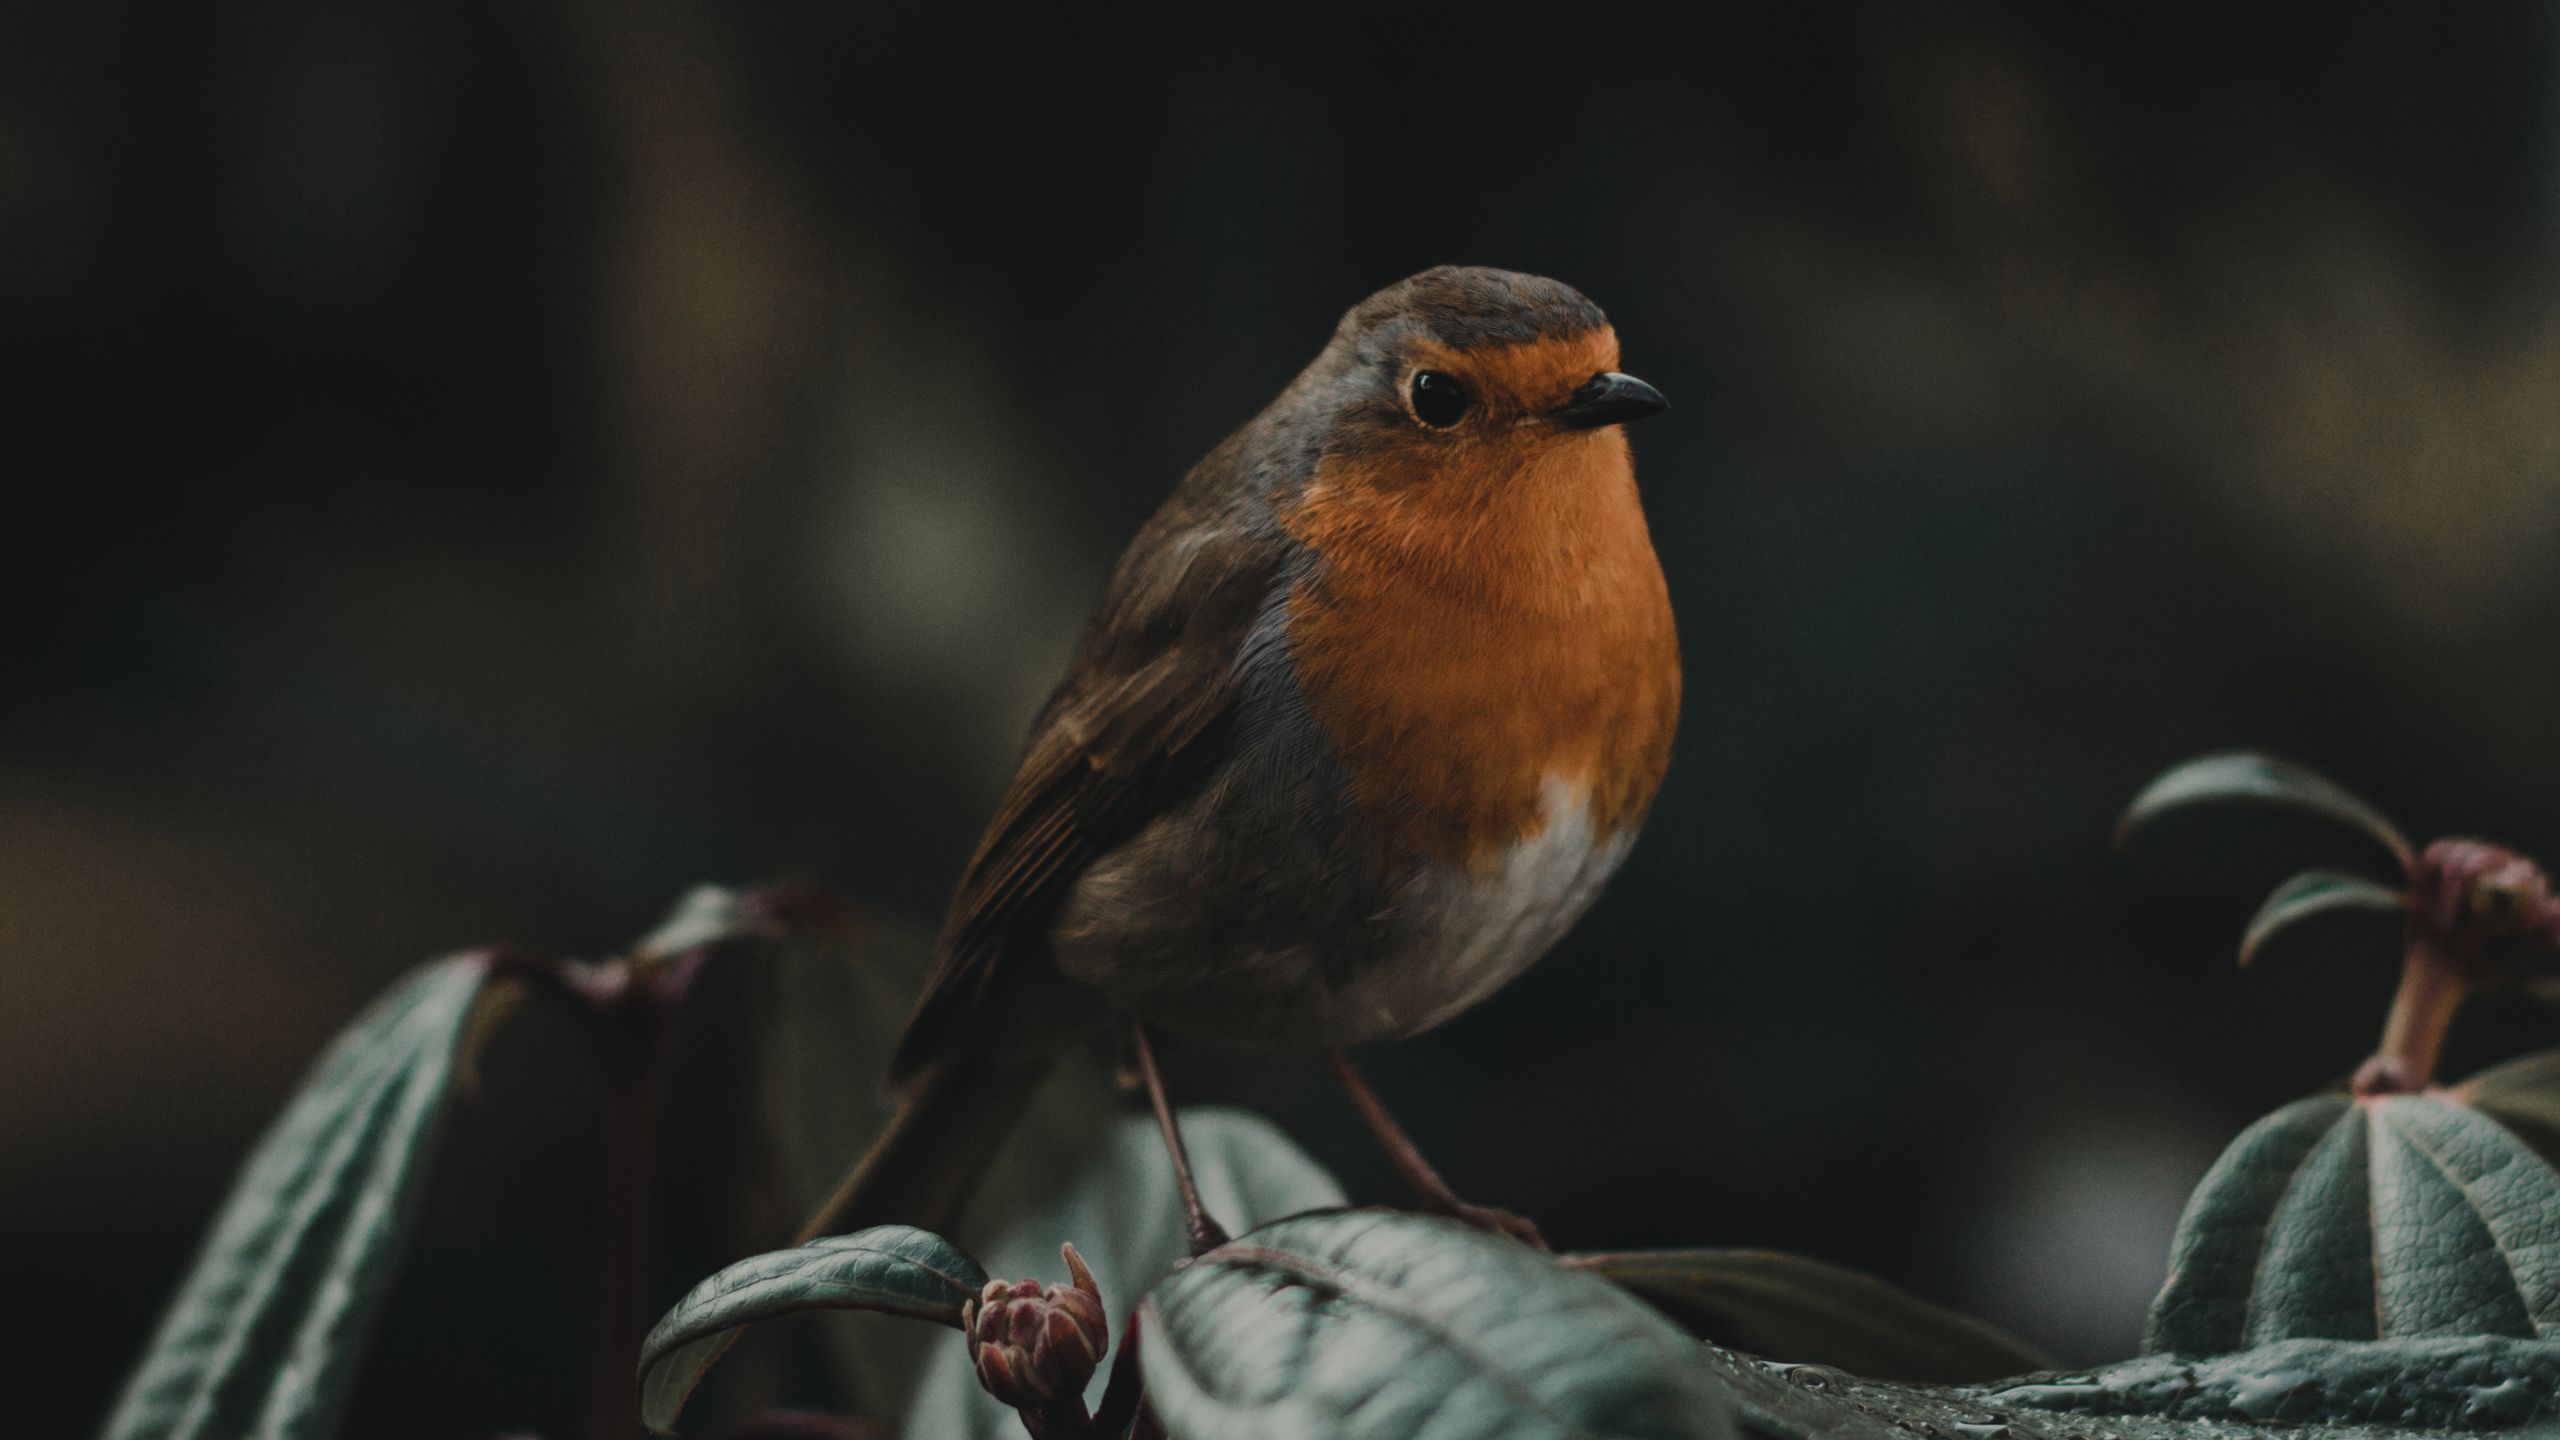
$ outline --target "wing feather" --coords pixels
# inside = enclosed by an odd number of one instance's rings
[[[1024,967],[1047,964],[1045,931],[1058,905],[1085,869],[1192,791],[1230,751],[1237,698],[1237,658],[1282,569],[1289,543],[1272,525],[1257,522],[1252,499],[1218,477],[1232,471],[1232,443],[1203,462],[1124,554],[1073,663],[1036,723],[1026,755],[966,869],[946,921],[925,990],[898,1046],[890,1078],[903,1081],[955,1044],[996,987]]]

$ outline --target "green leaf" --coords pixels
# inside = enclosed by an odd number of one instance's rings
[[[937,1235],[907,1226],[886,1226],[819,1240],[796,1248],[754,1256],[724,1268],[695,1286],[662,1318],[641,1346],[642,1419],[653,1431],[669,1434],[687,1398],[743,1326],[812,1310],[868,1311],[934,1321],[957,1329],[964,1304],[982,1289],[989,1278],[977,1262]]]
[[[2120,845],[2159,815],[2198,805],[2236,802],[2268,806],[2334,822],[2366,835],[2387,848],[2405,871],[2414,863],[2414,850],[2393,824],[2365,801],[2332,781],[2304,767],[2259,754],[2241,752],[2204,757],[2175,766],[2152,781],[2131,804],[2118,825],[2117,840]]]
[[[2223,1353],[2294,1339],[2383,1340],[2494,1336],[2548,1339],[2560,1334],[2560,1176],[2520,1136],[2486,1115],[2434,1094],[2361,1099],[2327,1095],[2299,1102],[2259,1122],[2241,1135],[2201,1182],[2173,1239],[2170,1279],[2150,1313],[2145,1351],[2189,1356]]]
[[[2522,1139],[2548,1162],[2560,1167],[2560,1051],[2548,1051],[2510,1061],[2482,1072],[2452,1090],[2449,1098],[2487,1115]]]
[[[1346,1440],[1584,1437],[1646,1440],[1733,1435],[1731,1408],[1694,1341],[1618,1288],[1537,1252],[1452,1221],[1392,1211],[1312,1214],[1263,1227],[1179,1270],[1149,1297],[1141,1318],[1141,1361],[1154,1411],[1177,1440],[1260,1440],[1320,1435]]]
[[[1952,1384],[2010,1376],[2052,1365],[2050,1357],[1990,1324],[1912,1295],[1874,1277],[1809,1257],[1780,1252],[1738,1249],[1699,1249],[1572,1256],[1568,1265],[1606,1278],[1641,1298],[1700,1338],[1783,1361],[1829,1365],[1869,1378]]]
[[[2398,916],[2405,912],[2404,898],[2398,890],[2361,877],[2334,871],[2318,870],[2299,873],[2279,885],[2250,920],[2239,951],[2239,964],[2249,966],[2265,943],[2282,930],[2318,915],[2348,911],[2380,912]]]
[[[1059,1242],[1073,1241],[1096,1274],[1115,1339],[1141,1298],[1188,1256],[1188,1236],[1169,1159],[1151,1118],[1124,1115],[1072,1171],[1073,1179],[1029,1204],[1005,1205],[1013,1196],[1000,1192],[985,1197],[1011,1213],[985,1253],[991,1272],[1006,1279],[1059,1277]],[[1186,1142],[1205,1204],[1224,1226],[1240,1231],[1309,1210],[1343,1205],[1339,1184],[1274,1126],[1256,1116],[1218,1106],[1180,1111]],[[924,1360],[913,1402],[904,1411],[898,1433],[947,1440],[1020,1440],[1019,1416],[980,1389],[964,1346],[936,1344]],[[1088,1386],[1087,1404],[1097,1405],[1108,1378],[1107,1363]]]
[[[456,1050],[489,971],[482,956],[458,956],[421,967],[399,982],[335,1039],[254,1151],[103,1431],[108,1440],[315,1440],[332,1434],[414,1215],[455,1067]]]

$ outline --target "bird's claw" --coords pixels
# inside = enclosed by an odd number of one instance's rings
[[[1188,1217],[1187,1223],[1190,1257],[1196,1259],[1231,1242],[1231,1237],[1226,1230],[1204,1212]]]

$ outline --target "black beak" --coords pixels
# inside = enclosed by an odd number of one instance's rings
[[[1667,399],[1653,386],[1633,376],[1617,372],[1601,372],[1575,390],[1566,405],[1552,413],[1552,419],[1561,429],[1576,430],[1629,422],[1655,415],[1669,408]]]

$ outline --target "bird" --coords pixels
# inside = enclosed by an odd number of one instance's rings
[[[803,1237],[898,1221],[937,1229],[958,1219],[975,1177],[1064,1047],[1119,1026],[1170,1147],[1196,1254],[1225,1238],[1200,1202],[1156,1062],[1161,1039],[1322,1055],[1422,1205],[1541,1244],[1530,1221],[1460,1200],[1352,1068],[1348,1047],[1420,1034],[1483,1001],[1548,951],[1624,861],[1667,771],[1681,704],[1681,663],[1668,591],[1641,505],[1625,426],[1668,408],[1660,390],[1620,370],[1620,341],[1602,309],[1564,282],[1502,269],[1443,265],[1391,284],[1350,308],[1316,358],[1273,401],[1193,466],[1120,557],[955,892],[923,991],[889,1067],[901,1105]]]

